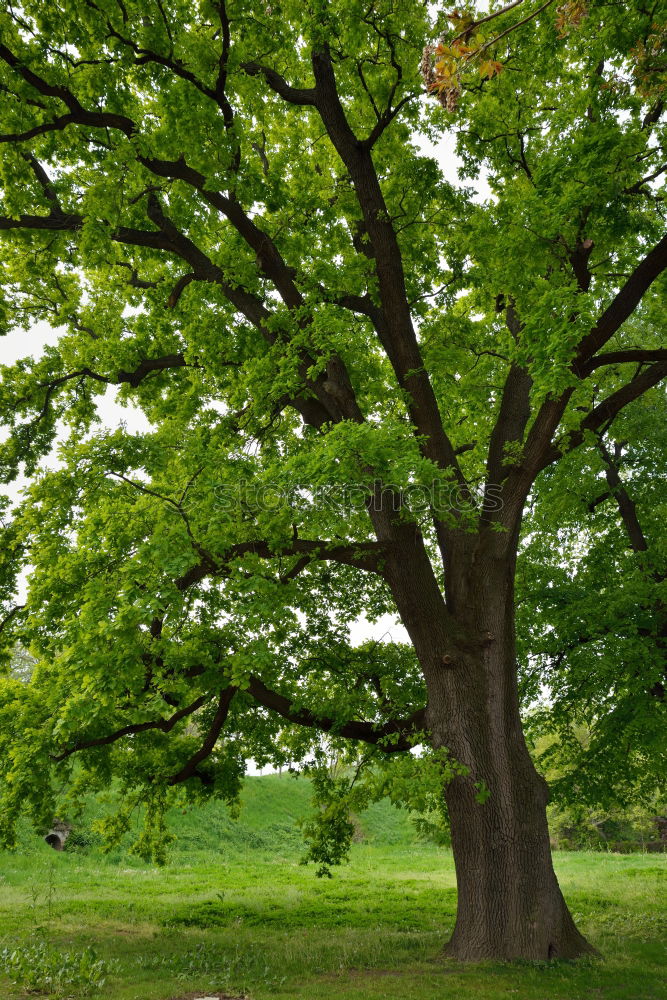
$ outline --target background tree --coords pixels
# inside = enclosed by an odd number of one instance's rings
[[[3,814],[8,822],[26,802],[39,820],[52,814],[55,793],[80,759],[75,788],[103,786],[116,773],[155,829],[170,790],[181,785],[234,800],[247,757],[297,760],[311,753],[323,731],[389,757],[427,740],[441,762],[458,880],[458,917],[448,953],[462,959],[574,957],[589,950],[567,911],[552,868],[545,811],[548,791],[527,753],[519,711],[514,622],[514,577],[524,504],[544,470],[590,441],[667,373],[667,353],[657,344],[667,252],[661,189],[664,161],[662,71],[654,53],[661,6],[544,4],[431,20],[425,5],[408,2],[218,3],[171,0],[97,0],[53,6],[30,0],[0,15],[5,323],[25,326],[42,318],[63,329],[57,346],[4,372],[1,406],[9,434],[2,447],[6,482],[25,468],[33,482],[7,527],[3,570],[6,642],[24,641],[39,660],[30,686],[9,677],[2,697]],[[480,205],[467,185],[452,186],[416,141],[420,132],[438,140],[454,121],[425,93],[419,62],[430,89],[452,108],[465,177],[484,171],[493,194]],[[396,611],[410,636],[411,647],[353,648],[350,622]],[[142,409],[150,425],[143,434],[97,427],[97,401],[109,386]],[[12,604],[17,573],[32,565],[26,606]],[[60,433],[57,466],[39,465]],[[628,319],[641,315],[641,340]]]

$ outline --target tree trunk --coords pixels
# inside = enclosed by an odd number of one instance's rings
[[[574,958],[595,951],[576,929],[563,898],[553,869],[546,815],[548,789],[545,780],[536,772],[525,744],[519,712],[514,635],[513,559],[489,560],[469,571],[459,590],[456,617],[467,640],[460,641],[441,658],[441,667],[428,671],[429,721],[435,747],[446,747],[454,760],[470,772],[451,781],[445,792],[450,821],[458,888],[457,921],[445,954],[460,960]]]
[[[472,778],[456,778],[447,789],[446,796],[450,820],[458,889],[457,919],[453,935],[446,948],[446,955],[462,960],[575,958],[594,951],[576,928],[561,893],[552,865],[545,809],[547,794],[545,782],[532,769],[524,747],[518,744],[505,747],[503,756],[510,769],[502,773],[496,764],[478,765],[473,774],[481,775],[490,795],[483,803]]]

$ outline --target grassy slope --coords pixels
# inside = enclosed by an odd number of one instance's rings
[[[294,851],[303,853],[303,841],[298,822],[312,811],[309,780],[286,774],[247,777],[242,794],[239,819],[232,819],[224,802],[213,801],[199,807],[189,807],[184,810],[173,808],[169,815],[169,830],[177,837],[169,852],[174,860],[183,853],[212,851],[218,854],[247,848],[273,850],[274,846],[284,849],[288,844]],[[407,812],[394,808],[387,800],[373,805],[357,820],[357,839],[377,845],[408,845],[417,842],[415,828]],[[87,834],[95,819],[105,813],[109,807],[90,802],[76,829]],[[24,826],[21,837],[21,848],[27,848],[36,841],[34,835]],[[113,851],[112,857],[118,860],[125,856],[125,851]]]
[[[193,991],[246,991],[255,1000],[380,1000],[585,1000],[661,1000],[667,993],[661,970],[665,966],[667,858],[653,855],[559,854],[555,857],[564,891],[582,929],[607,956],[605,963],[461,966],[434,961],[455,916],[455,883],[451,853],[415,842],[408,818],[382,803],[359,821],[368,839],[354,846],[352,861],[331,880],[319,880],[298,862],[301,849],[292,822],[309,809],[307,783],[276,776],[249,779],[241,820],[235,826],[218,804],[174,817],[180,838],[168,868],[158,870],[124,854],[107,859],[97,852],[56,854],[35,838],[25,839],[18,854],[0,853],[0,948],[30,940],[39,925],[50,946],[62,951],[93,945],[101,956],[118,960],[119,966],[95,997],[101,1000],[166,1000]],[[26,994],[0,976],[1,1000],[17,1000]]]

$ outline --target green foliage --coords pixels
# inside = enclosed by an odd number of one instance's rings
[[[537,749],[541,768],[549,774],[552,791],[561,802],[613,810],[643,802],[649,805],[661,790],[667,761],[664,738],[667,707],[664,697],[666,660],[665,635],[665,584],[667,565],[663,526],[666,509],[659,479],[645,473],[649,466],[664,475],[667,444],[664,433],[663,394],[656,390],[621,417],[605,444],[606,453],[618,468],[620,486],[611,489],[606,474],[609,470],[596,441],[545,476],[528,515],[519,582],[518,622],[525,700],[533,705],[526,718],[529,734]],[[620,490],[634,508],[635,526],[645,547],[636,550],[619,506]]]
[[[354,832],[354,826],[350,818],[350,781],[345,777],[336,779],[330,776],[324,768],[319,768],[312,771],[313,799],[315,805],[319,810],[314,819],[304,825],[304,834],[309,843],[309,849],[304,861],[312,861],[319,866],[316,871],[318,877],[331,877],[331,866],[339,864],[349,858],[349,849]]]
[[[575,805],[550,808],[550,830],[553,844],[561,850],[601,850],[625,853],[651,851],[662,852],[666,847],[665,841],[660,838],[660,832],[656,823],[660,810],[665,808],[665,799],[652,802],[648,807],[639,805],[623,810],[619,808],[606,810]]]
[[[101,846],[103,842],[101,836],[93,830],[79,829],[72,829],[68,836],[63,849],[67,851],[86,854],[91,850]]]
[[[117,966],[99,957],[90,945],[78,952],[60,952],[48,947],[44,940],[13,949],[5,948],[0,953],[0,966],[13,984],[31,992],[43,993],[55,996],[71,996],[74,989],[78,995],[86,996],[104,987],[108,976]]]
[[[315,812],[303,825],[303,831],[309,846],[304,861],[312,861],[319,865],[317,876],[331,876],[331,866],[347,860],[355,831],[354,816],[367,810],[370,804],[387,800],[395,807],[408,811],[419,834],[438,843],[448,843],[448,819],[442,788],[455,776],[468,774],[468,769],[452,760],[447,751],[425,749],[418,755],[406,755],[394,760],[371,754],[356,760],[349,750],[342,752],[332,763],[322,751],[316,756],[315,763],[306,769],[312,783]],[[489,791],[480,786],[478,801],[485,802]]]
[[[556,733],[568,768],[557,780],[563,796],[619,797],[642,785],[649,796],[664,765],[664,706],[646,693],[660,681],[656,622],[664,605],[664,545],[653,537],[665,510],[658,498],[660,435],[658,389],[622,412],[618,432],[632,440],[632,480],[652,544],[641,558],[629,555],[608,507],[588,515],[577,493],[591,490],[601,471],[583,415],[632,382],[626,361],[578,373],[573,356],[628,276],[665,233],[663,75],[651,62],[665,30],[640,3],[530,6],[531,24],[515,31],[516,8],[473,27],[473,4],[453,12],[408,0],[253,3],[25,0],[0,11],[0,226],[2,238],[0,333],[14,335],[44,321],[59,329],[57,343],[1,369],[0,479],[8,485],[29,478],[14,506],[3,500],[0,588],[4,672],[0,678],[0,843],[12,845],[22,810],[39,829],[117,779],[121,808],[99,825],[110,844],[123,837],[140,811],[147,823],[134,842],[140,857],[165,861],[167,808],[214,798],[236,807],[247,758],[280,766],[312,762],[319,813],[305,828],[322,871],[347,855],[353,812],[385,795],[437,818],[442,786],[458,765],[432,757],[381,762],[419,738],[428,674],[411,645],[392,641],[355,645],[352,627],[413,606],[420,592],[395,553],[407,531],[437,594],[446,564],[444,594],[474,566],[449,554],[515,544],[521,525],[502,522],[517,495],[509,488],[498,510],[481,515],[479,497],[515,479],[532,498],[519,563],[522,682],[535,733]],[[664,275],[616,328],[605,349],[657,351],[665,317]],[[446,35],[440,78],[452,70],[462,84],[455,121],[424,92],[418,53]],[[346,116],[354,137],[352,160],[311,99],[315,62],[327,58],[338,88],[333,117]],[[373,749],[359,774],[326,775],[318,764],[323,731],[336,752],[344,735],[361,731]],[[490,462],[508,376],[524,373],[526,421]],[[106,428],[102,421],[105,393],[140,413],[141,429]],[[455,142],[462,176],[445,176],[444,153],[424,150],[423,137]],[[557,413],[540,457],[532,459],[527,445],[552,410]],[[449,499],[437,519],[430,501],[410,511],[410,500],[426,487]],[[367,517],[378,496],[400,507],[381,529]],[[592,636],[555,669],[560,651],[576,642],[584,624]],[[386,328],[403,314],[399,350],[389,346]],[[380,204],[362,201],[368,176],[377,182]],[[421,405],[431,398],[440,428],[433,433]],[[574,728],[582,723],[591,738],[584,752]],[[475,197],[472,182],[483,176],[489,196]],[[469,30],[472,53],[454,47]],[[344,765],[359,766],[359,740]],[[490,790],[474,774],[480,803]]]

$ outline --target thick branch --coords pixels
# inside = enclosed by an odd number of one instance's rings
[[[136,388],[151,372],[187,367],[196,367],[187,363],[182,353],[177,353],[153,359],[148,359],[142,360],[135,370],[131,372],[120,370],[117,375],[115,382],[120,383],[127,383]]]
[[[91,748],[104,746],[112,744],[125,737],[151,730],[158,730],[166,733],[171,731],[176,726],[178,722],[192,714],[200,708],[208,701],[210,696],[206,694],[201,696],[189,705],[180,709],[169,718],[128,725],[105,736],[91,740],[78,743],[57,755],[51,755],[55,761],[62,761],[77,752]]]
[[[133,372],[119,371],[116,377],[111,377],[100,374],[87,367],[82,368],[55,378],[48,382],[41,383],[35,388],[45,390],[43,402],[39,411],[30,423],[24,424],[21,430],[28,435],[28,440],[31,441],[33,432],[48,413],[51,400],[56,390],[68,382],[78,379],[82,380],[86,378],[108,385],[116,385],[127,383],[136,388],[147,375],[154,371],[162,371],[175,368],[190,367],[181,354],[174,354],[155,359],[144,359]],[[31,396],[25,396],[17,401],[17,406],[30,401]]]
[[[84,223],[84,218],[78,214],[53,211],[48,215],[21,215],[16,219],[4,217],[0,217],[0,231],[6,231],[27,229],[29,230],[76,232],[80,230]],[[122,226],[110,231],[110,239],[114,242],[164,251],[175,252],[173,245],[159,232],[139,230]]]
[[[295,88],[289,85],[275,70],[251,61],[240,64],[243,70],[250,76],[263,76],[270,88],[289,103],[302,106],[314,106],[316,102],[316,93],[315,88]]]
[[[20,230],[24,229],[50,231],[77,231],[83,226],[83,219],[80,215],[52,211],[48,216],[35,215],[21,215],[17,218],[0,217],[0,231]]]
[[[408,751],[417,744],[425,726],[425,710],[421,709],[413,713],[406,719],[377,724],[356,720],[340,723],[326,716],[320,716],[306,708],[294,708],[294,701],[268,688],[259,678],[251,676],[247,691],[261,705],[279,715],[291,723],[332,733],[337,736],[361,741],[375,745],[387,753]]]
[[[135,64],[139,66],[151,63],[162,66],[178,77],[192,84],[199,92],[217,102],[217,91],[208,87],[200,80],[177,59],[166,56],[151,49],[141,47],[123,35],[115,28],[110,20],[106,17],[106,24],[110,34],[133,53],[135,57]]]
[[[215,92],[219,105],[222,109],[226,127],[229,131],[233,124],[234,113],[226,94],[226,86],[229,54],[231,46],[231,33],[230,22],[226,7],[225,0],[220,0],[217,6],[222,32],[222,45],[218,65],[218,74],[216,82]]]
[[[147,211],[150,219],[167,239],[171,251],[177,254],[191,266],[194,274],[198,279],[219,285],[230,302],[254,325],[266,334],[266,322],[270,316],[270,312],[259,298],[238,285],[232,285],[227,281],[223,272],[196,244],[181,232],[163,210],[155,194],[150,193],[147,203]],[[270,336],[271,341],[276,338]]]
[[[172,249],[191,265],[195,277],[221,285],[226,296],[261,333],[271,343],[276,343],[277,335],[268,328],[267,321],[271,314],[260,299],[240,286],[228,284],[221,270],[190,239],[180,232],[162,208],[155,194],[151,193],[148,199],[148,215],[169,240]],[[359,421],[363,419],[356,402],[349,377],[340,359],[332,358],[330,362],[341,377],[333,384],[329,376],[321,376],[315,381],[309,378],[308,371],[315,363],[315,359],[304,349],[299,369],[305,385],[318,400],[289,400],[308,422],[318,427],[325,421],[338,421],[343,418]],[[271,278],[286,304],[292,308],[299,308],[304,300],[293,282],[293,273],[288,269],[275,245],[245,214],[239,203],[226,198],[218,192],[211,192],[198,187],[210,202],[226,214],[237,230],[257,253],[257,258],[266,275]],[[204,183],[204,177],[180,163],[162,163],[159,168],[167,176],[179,176],[196,186]],[[299,322],[302,329],[308,324],[308,320],[302,317]],[[337,391],[331,391],[334,384]]]
[[[609,499],[612,495],[609,491],[605,491],[597,496],[587,504],[588,509],[590,513],[594,512],[595,508]]]
[[[40,161],[30,152],[22,151],[23,158],[28,163],[38,182],[46,198],[52,205],[52,211],[62,212],[62,210],[53,184],[49,176]]]
[[[255,255],[257,264],[266,278],[271,280],[287,306],[298,308],[303,304],[303,299],[294,282],[295,271],[286,264],[275,243],[267,233],[258,227],[235,198],[225,196],[222,192],[208,188],[205,176],[187,164],[183,156],[177,160],[165,160],[154,158],[139,157],[139,161],[153,173],[160,177],[182,180],[197,191],[210,205],[227,218]]]
[[[521,441],[530,415],[530,394],[532,379],[526,370],[512,363],[503,390],[499,413],[491,434],[487,467],[487,483],[493,485],[500,484],[507,474],[505,450],[508,443]]]
[[[221,192],[207,190],[205,177],[186,163],[182,156],[176,162],[138,155],[138,161],[157,176],[181,179],[199,191],[206,201],[227,217],[255,254],[258,265],[291,309],[303,306],[303,299],[294,282],[294,271],[288,268],[271,238],[256,226],[234,197],[226,197]],[[160,247],[177,253],[190,264],[197,279],[219,283],[231,303],[273,343],[276,335],[269,335],[265,320],[270,315],[259,299],[242,289],[226,282],[219,268],[190,240],[176,228],[161,208],[153,192],[148,200],[149,216],[169,241]],[[54,87],[25,67],[10,51],[0,47],[0,55],[33,86],[47,96],[56,97],[66,104],[71,114],[60,120],[62,128],[71,122],[100,127],[119,128],[129,136],[137,132],[137,126],[126,116],[87,111],[71,91],[63,86]],[[330,420],[361,419],[349,378],[345,379],[345,400],[338,394],[335,398],[324,389],[324,378],[314,383],[306,377],[315,360],[304,352],[301,370],[305,384],[319,400],[319,404],[313,400],[298,398],[291,402],[307,422],[317,427]],[[215,93],[208,94],[220,102],[227,126],[231,124],[232,110],[224,94],[226,66],[230,43],[229,24],[225,8],[222,2],[219,9],[223,34],[223,44]],[[52,213],[48,220],[35,221],[33,217],[23,217],[17,226],[9,219],[0,228],[37,228],[78,229],[81,224],[76,216],[66,220],[60,213]],[[151,61],[160,61],[176,72],[173,62],[146,51],[145,57]],[[119,230],[115,237],[122,242],[138,243],[129,231]],[[178,74],[190,79],[191,74],[179,67]],[[11,135],[7,140],[18,141],[20,137]],[[300,325],[308,324],[307,318],[300,318]],[[134,44],[115,33],[126,44]]]
[[[146,280],[140,278],[137,270],[129,263],[122,261],[115,261],[115,266],[124,268],[130,272],[130,276],[127,282],[128,286],[142,290],[152,289],[158,287],[159,283],[158,281]]]
[[[67,382],[79,378],[86,377],[107,384],[118,384],[127,383],[136,388],[150,372],[161,371],[177,368],[190,367],[182,354],[173,354],[158,358],[142,360],[136,369],[131,372],[120,370],[115,377],[104,376],[87,367],[68,373],[40,386],[50,392]]]
[[[419,349],[408,302],[401,252],[389,215],[370,151],[357,138],[351,129],[339,98],[332,63],[327,50],[313,53],[312,61],[316,82],[316,105],[330,139],[350,174],[364,219],[364,224],[374,251],[381,304],[385,316],[380,339],[395,372],[399,385],[408,393],[410,417],[420,438],[420,446],[424,455],[442,468],[452,468],[460,485],[466,488],[466,484],[451,443],[444,430],[437,402]]]
[[[64,130],[69,124],[90,124],[92,123],[82,121],[79,114],[68,113],[57,117],[47,122],[42,123],[20,133],[12,133],[0,134],[0,143],[21,143],[41,135]]]
[[[324,287],[319,288],[326,301],[356,314],[365,316],[370,319],[380,336],[381,340],[385,341],[387,337],[386,325],[382,311],[373,301],[370,295],[358,295],[352,294],[338,295],[328,292]]]
[[[643,259],[599,319],[595,327],[580,343],[572,369],[582,378],[586,363],[607,342],[634,311],[651,285],[663,272],[667,267],[667,234]]]
[[[604,353],[595,356],[580,366],[579,371],[582,378],[587,376],[596,369],[602,366],[626,363],[647,363],[667,360],[667,349],[644,350],[640,349],[630,349]]]
[[[606,446],[601,436],[598,443],[598,449],[604,462],[606,479],[610,488],[610,494],[615,499],[633,551],[638,552],[648,551],[648,544],[637,515],[636,506],[627,491],[621,479],[615,462]]]
[[[177,229],[161,208],[156,197],[152,195],[149,206],[149,215],[160,231],[156,232],[119,227],[110,233],[110,239],[119,243],[164,251],[176,255],[190,264],[197,279],[217,284],[234,307],[251,323],[256,327],[269,343],[275,343],[277,336],[266,324],[271,314],[260,299],[239,285],[230,284],[221,270],[196,245]],[[285,401],[298,411],[306,422],[317,428],[330,421],[340,419],[341,413],[338,404],[323,388],[324,377],[314,384],[308,377],[307,371],[314,363],[313,358],[305,357],[301,369],[305,385],[321,398],[314,399],[301,396]],[[53,211],[47,216],[21,216],[17,219],[0,218],[0,231],[28,229],[48,231],[79,231],[85,222],[81,215]],[[92,372],[81,372],[96,377]]]
[[[184,781],[194,776],[202,777],[197,772],[197,766],[212,753],[228,715],[230,705],[237,690],[236,686],[229,686],[221,692],[217,710],[209,730],[200,748],[175,775],[171,776],[168,780],[168,785],[174,785]]]
[[[227,216],[255,253],[262,268],[275,283],[286,304],[300,306],[302,301],[292,281],[293,273],[287,268],[270,238],[257,227],[233,198],[227,198],[219,192],[207,190],[205,176],[187,165],[183,157],[176,161],[169,161],[138,155],[138,161],[157,176],[181,179],[198,190],[210,204]],[[104,112],[88,112],[71,91],[63,86],[54,87],[28,69],[21,66],[19,60],[5,47],[0,45],[0,55],[30,83],[45,95],[59,98],[70,108],[70,113],[52,122],[20,135],[3,136],[3,141],[17,142],[43,132],[65,127],[72,123],[91,126],[118,128],[129,136],[137,132],[137,125],[127,116]],[[183,239],[173,226],[171,237],[174,247],[179,247],[183,258],[189,260],[196,248],[188,240],[187,254],[182,252],[184,248]],[[32,225],[25,216],[21,221],[22,228],[78,228],[77,217],[71,216],[69,225]],[[217,100],[224,85],[226,72],[222,64],[216,91],[208,94]],[[199,260],[199,271],[210,270],[210,261],[201,253]],[[170,60],[160,60],[153,52],[152,57],[176,71]],[[155,210],[156,200],[153,196],[149,206],[149,216]],[[185,70],[178,75],[191,76]],[[164,226],[153,218],[162,230]],[[225,8],[221,7],[221,18]]]
[[[611,422],[622,409],[658,383],[667,376],[667,361],[661,361],[645,369],[632,380],[598,404],[582,421],[577,430],[573,432],[559,445],[552,445],[540,466],[543,468],[559,459],[563,453],[573,450],[583,442],[587,431],[595,431]]]
[[[205,176],[188,166],[183,157],[176,161],[168,161],[152,157],[138,156],[138,161],[157,176],[181,179],[199,191],[206,200],[227,217],[253,250],[262,269],[274,283],[286,303],[291,306],[301,306],[302,299],[293,282],[293,272],[286,266],[272,240],[256,226],[234,198],[227,198],[220,192],[207,190]],[[106,112],[93,112],[86,110],[72,92],[64,86],[53,86],[22,65],[16,56],[4,46],[0,45],[0,56],[33,86],[45,95],[58,98],[70,109],[68,114],[21,134],[2,136],[0,141],[19,142],[47,131],[59,130],[72,123],[89,126],[118,128],[130,137],[138,131],[136,124],[127,116]],[[202,91],[220,103],[227,121],[232,112],[224,94],[226,75],[226,62],[229,46],[229,27],[223,3],[219,10],[225,38],[215,92],[206,88]],[[157,61],[202,89],[201,85],[191,73],[172,60],[147,50],[141,50],[114,30],[115,36],[138,52],[142,52],[144,61]],[[25,216],[22,221],[23,228],[33,228]],[[74,224],[52,228],[79,228]],[[173,237],[173,242],[178,246],[180,234]],[[49,228],[43,224],[34,228]],[[192,243],[187,252],[192,253]]]
[[[135,126],[132,120],[123,115],[111,112],[99,111],[92,112],[85,109],[71,91],[63,85],[53,85],[23,64],[17,55],[6,46],[0,43],[0,58],[19,74],[31,86],[44,96],[53,97],[63,102],[68,108],[71,116],[63,116],[84,125],[100,128],[110,128],[119,130],[129,137],[135,132]]]
[[[180,277],[168,297],[167,304],[169,308],[175,308],[184,290],[196,277],[193,273],[189,273]]]
[[[411,319],[399,246],[386,207],[368,145],[360,142],[350,128],[338,96],[332,65],[327,51],[313,54],[316,89],[300,90],[290,87],[283,78],[272,70],[254,63],[243,64],[249,75],[263,75],[269,86],[289,103],[316,106],[333,144],[350,172],[375,255],[384,316],[381,322],[374,318],[377,332],[395,370],[399,383],[408,393],[410,414],[421,440],[424,454],[443,468],[453,468],[461,485],[465,483],[452,446],[444,431],[434,393],[424,367]]]
[[[411,94],[404,97],[393,107],[388,107],[380,117],[370,133],[366,138],[362,140],[362,145],[368,150],[372,149],[387,128],[402,109],[407,104],[417,95]]]
[[[180,232],[163,210],[152,191],[148,199],[148,215],[160,232],[153,232],[119,227],[111,233],[111,239],[116,242],[166,251],[178,256],[189,264],[196,279],[217,284],[231,303],[271,343],[275,343],[277,335],[266,326],[271,313],[259,298],[239,285],[228,282],[222,270],[192,241]],[[245,215],[240,206],[216,192],[206,192],[208,200],[222,210],[229,211],[238,230],[257,251],[267,273],[290,306],[301,306],[302,299],[292,280],[292,275],[273,244]],[[319,428],[325,422],[340,420],[342,416],[358,420],[360,416],[348,378],[346,382],[347,395],[345,411],[341,412],[340,400],[334,398],[323,388],[326,380],[323,376],[315,383],[307,377],[307,370],[315,364],[313,357],[305,355],[300,370],[306,385],[319,399],[298,397],[289,401],[309,424]],[[56,210],[45,216],[22,216],[17,219],[0,218],[0,230],[27,229],[76,232],[82,228],[84,221],[82,216]],[[178,177],[198,187],[204,184],[204,177],[183,164],[176,170],[178,165],[164,161],[159,168],[161,175]],[[170,300],[175,303],[189,277],[178,282]],[[159,162],[151,161],[154,166]]]
[[[224,559],[218,560],[204,559],[176,580],[177,589],[183,591],[211,575],[225,575],[229,573],[231,562],[247,555],[254,555],[262,559],[277,559],[295,556],[306,556],[314,560],[332,561],[370,572],[382,574],[381,558],[386,552],[386,546],[378,542],[349,543],[344,545],[338,545],[328,541],[316,540],[295,539],[283,548],[277,548],[262,540],[239,543],[230,547],[226,553]]]
[[[22,604],[13,606],[0,622],[0,634],[14,617],[16,614],[25,608],[25,604]]]
[[[595,327],[580,343],[572,368],[581,379],[602,365],[632,361],[654,361],[650,368],[598,405],[582,422],[579,429],[569,436],[566,452],[580,445],[587,430],[595,430],[614,418],[621,409],[663,378],[666,372],[665,351],[617,351],[595,356],[596,352],[615,334],[622,324],[633,312],[650,286],[667,267],[667,235],[644,258],[600,318]],[[572,394],[572,389],[567,389],[559,399],[548,399],[542,406],[534,422],[525,445],[523,466],[513,477],[513,489],[516,499],[515,507],[518,511],[537,473],[560,457],[562,449],[552,443],[552,439]]]

